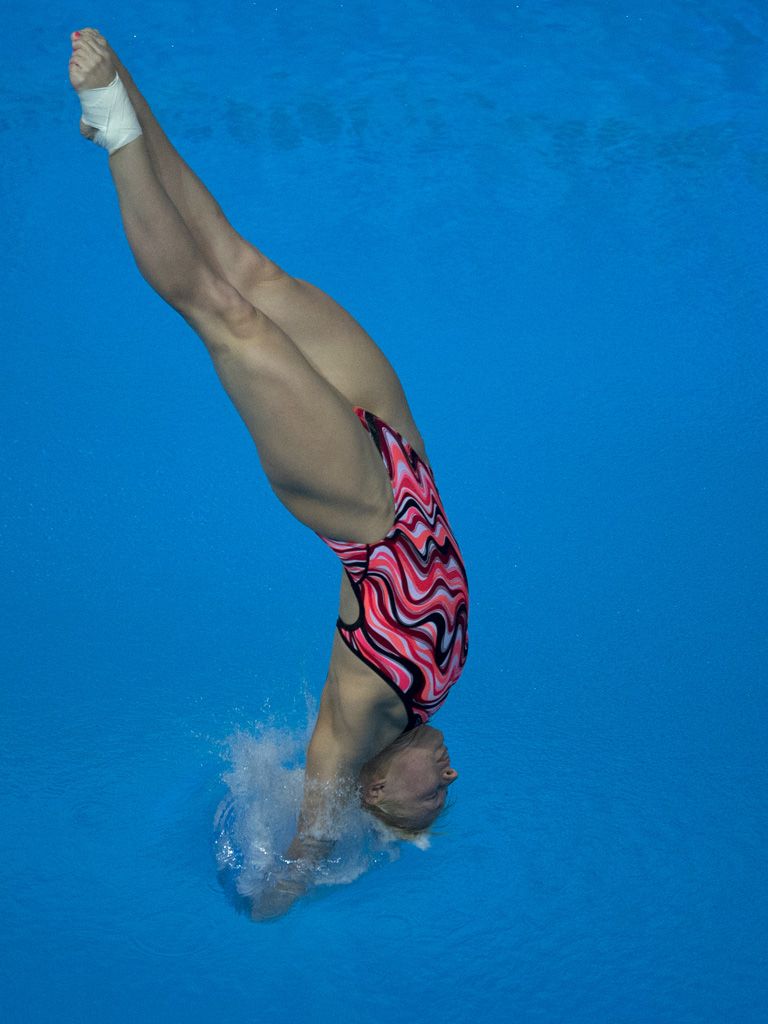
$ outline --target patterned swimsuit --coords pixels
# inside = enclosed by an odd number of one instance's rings
[[[337,621],[337,630],[346,645],[397,692],[408,713],[408,729],[427,722],[442,704],[461,672],[467,657],[468,586],[461,554],[449,525],[430,469],[402,436],[373,414],[357,407],[354,411],[375,443],[388,470],[394,496],[395,518],[392,528],[382,540],[372,544],[338,541],[322,537],[340,558],[359,603],[360,613],[354,624]]]

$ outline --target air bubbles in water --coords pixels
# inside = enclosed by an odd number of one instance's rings
[[[228,790],[217,809],[214,821],[214,842],[219,878],[231,899],[239,909],[246,910],[285,863],[283,856],[293,837],[303,795],[304,773],[303,760],[311,729],[293,731],[272,726],[258,726],[253,732],[237,731],[227,742],[230,769],[222,777]],[[398,842],[368,814],[357,806],[347,806],[337,829],[342,835],[327,860],[313,870],[313,885],[343,885],[353,881],[377,863],[390,861],[398,856]]]

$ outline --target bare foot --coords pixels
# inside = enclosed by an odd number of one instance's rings
[[[86,89],[107,87],[115,77],[116,69],[111,56],[111,51],[104,37],[95,29],[85,28],[71,34],[72,52],[69,64],[69,73],[70,81],[74,89],[79,92]],[[80,125],[81,134],[90,139],[95,136],[97,129],[87,125],[81,118]]]

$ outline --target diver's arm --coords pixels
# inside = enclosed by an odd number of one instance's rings
[[[339,836],[339,815],[356,794],[358,773],[363,762],[337,738],[327,719],[320,714],[307,750],[303,801],[295,835],[285,855],[290,860],[307,857],[316,861],[322,859],[322,850],[329,853]]]
[[[405,724],[397,717],[405,715],[401,703],[388,686],[360,675],[354,660],[340,675],[330,675],[323,690],[318,717],[307,752],[304,797],[295,835],[284,856],[285,867],[262,893],[252,908],[253,920],[263,920],[281,915],[312,886],[317,867],[330,855],[340,835],[344,809],[357,799],[359,773],[365,762],[383,749],[403,731]]]
[[[295,835],[284,855],[285,867],[261,893],[253,905],[251,915],[253,920],[264,920],[282,915],[311,887],[316,868],[330,855],[339,836],[339,821],[343,810],[356,797],[358,772],[365,760],[364,753],[351,737],[339,734],[334,725],[328,694],[324,691],[319,714],[307,751],[304,796]]]

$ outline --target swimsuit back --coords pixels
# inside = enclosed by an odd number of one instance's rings
[[[408,729],[427,722],[442,704],[462,671],[467,656],[468,586],[462,557],[446,517],[431,470],[400,434],[370,412],[355,407],[358,418],[375,443],[388,470],[394,497],[395,523],[383,539],[372,544],[321,539],[338,554],[359,603],[360,613],[355,623],[337,622],[337,629],[345,644],[396,691],[408,712]]]

